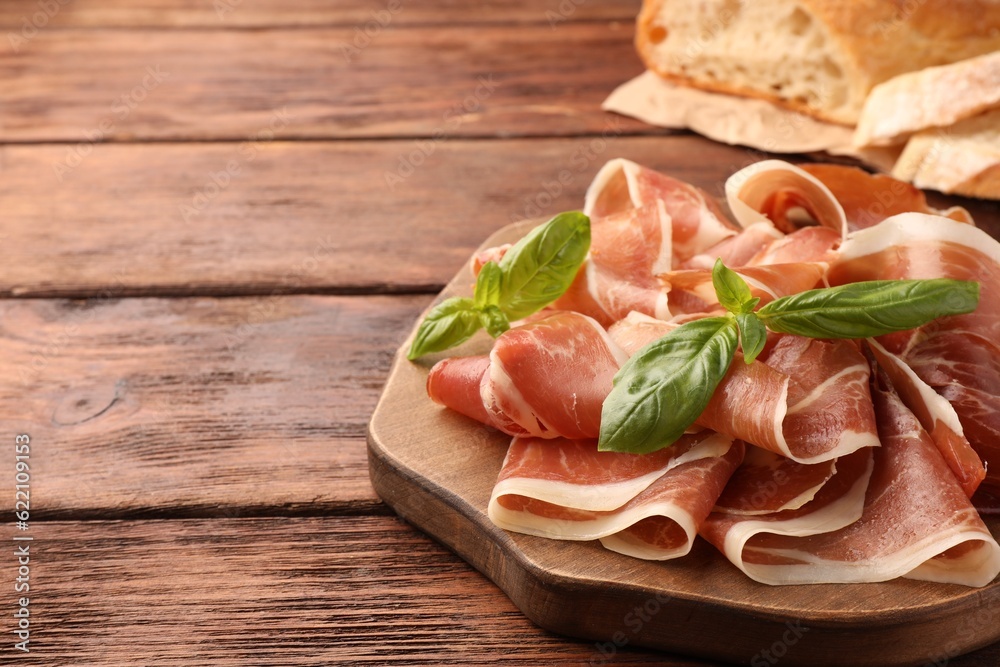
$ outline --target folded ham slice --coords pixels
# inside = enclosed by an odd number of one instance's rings
[[[725,189],[727,201],[737,221],[744,227],[768,219],[782,232],[790,233],[803,226],[811,223],[830,229],[844,237],[847,233],[847,218],[842,206],[823,182],[802,169],[781,160],[766,160],[749,165],[731,176],[726,180]],[[808,214],[809,218],[802,218],[801,213]]]
[[[592,218],[591,229],[591,248],[587,260],[569,289],[553,306],[586,314],[605,324],[615,321],[633,310],[650,314],[662,314],[666,297],[655,274],[668,270],[671,265],[671,218],[661,201]]]
[[[683,261],[726,238],[734,235],[741,229],[730,222],[712,197],[698,188],[625,159],[614,159],[605,164],[596,175],[585,196],[584,212],[594,220],[662,202],[665,211],[670,217],[670,252],[675,264]]]
[[[428,375],[427,390],[432,400],[512,435],[528,435],[543,438],[595,438],[599,436],[600,418],[603,401],[611,390],[614,375],[627,358],[596,321],[578,313],[558,312],[511,329],[498,337],[489,356],[447,359],[435,365]]]
[[[838,472],[817,494],[815,500],[796,510],[760,517],[713,513],[702,527],[702,535],[720,549],[731,562],[755,580],[768,584],[857,583],[885,581],[899,576],[982,587],[1000,575],[1000,549],[926,431],[895,394],[881,388],[875,392],[882,447],[861,451],[837,462]],[[870,479],[856,473],[857,457],[873,456]],[[864,499],[860,509],[857,502],[859,490]]]
[[[773,452],[750,445],[747,449],[743,462],[728,482],[726,488],[716,503],[713,511],[744,516],[771,514],[782,511],[797,509],[814,499],[817,493],[837,471],[837,459],[815,464],[801,464]]]
[[[946,462],[967,495],[971,498],[987,474],[981,459],[967,439],[959,417],[954,408],[945,398],[938,394],[896,355],[889,352],[874,339],[866,343],[880,369],[888,376],[901,399],[931,436]]]
[[[598,172],[587,193],[584,211],[591,219],[591,247],[587,262],[568,291],[553,306],[583,313],[606,325],[624,317],[632,310],[663,318],[670,317],[665,308],[665,295],[656,276],[727,238],[737,235],[737,228],[729,222],[711,197],[697,188],[626,160],[618,159],[609,162]]]
[[[831,460],[865,447],[878,446],[875,419],[868,386],[870,371],[869,364],[855,344],[849,341],[824,341],[789,335],[772,335],[764,351],[753,364],[747,365],[739,352],[706,409],[695,423],[699,426],[727,434],[799,462],[808,464]],[[629,356],[679,325],[633,314],[611,327],[608,334]]]
[[[782,264],[738,267],[733,270],[748,283],[753,296],[760,299],[761,306],[781,297],[798,293],[820,286],[826,271],[826,264],[811,262],[801,262],[792,264]],[[668,272],[659,276],[666,289],[666,310],[673,316],[682,314],[703,313],[721,308],[713,285],[711,269],[688,269]]]
[[[598,451],[595,440],[513,438],[488,506],[488,514],[495,524],[508,530],[557,539],[574,540],[601,539],[608,548],[642,558],[663,559],[679,557],[689,552],[698,530],[743,455],[743,444],[728,437],[706,431],[682,437],[674,446],[646,456]]]
[[[940,211],[929,206],[922,191],[909,184],[885,175],[873,175],[855,167],[829,164],[808,164],[797,166],[778,160],[768,160],[753,164],[731,176],[726,183],[727,200],[738,221],[745,227],[764,219],[771,221],[779,230],[789,233],[804,225],[815,224],[844,236],[848,233],[873,226],[888,218],[901,213],[912,212],[939,214],[961,222],[972,223],[971,215],[962,206]]]
[[[741,230],[736,235],[730,236],[676,265],[674,269],[712,269],[717,259],[721,258],[728,267],[740,267],[750,264],[753,258],[787,236],[780,231],[768,219],[752,224]]]
[[[849,232],[870,227],[885,219],[901,213],[912,212],[938,214],[960,222],[972,223],[972,217],[966,209],[956,206],[943,211],[932,208],[928,204],[924,192],[911,184],[883,174],[870,174],[856,167],[830,164],[803,164],[801,169],[823,183],[844,210]]]
[[[965,436],[987,465],[984,485],[1000,488],[1000,243],[973,226],[938,216],[907,212],[854,234],[841,248],[839,257],[829,270],[828,279],[834,285],[865,280],[942,277],[977,281],[981,284],[979,309],[970,314],[940,318],[918,329],[880,337],[879,341],[885,349],[899,357],[922,380],[951,402],[959,417]]]

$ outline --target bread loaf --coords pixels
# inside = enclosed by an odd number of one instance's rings
[[[645,0],[638,21],[636,44],[647,67],[669,80],[704,89],[762,98],[831,122],[854,125],[858,120],[865,98],[875,85],[907,72],[958,61],[1000,49],[1000,0],[698,0]]]

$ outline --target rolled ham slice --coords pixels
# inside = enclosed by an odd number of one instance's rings
[[[750,165],[730,176],[726,181],[725,190],[727,201],[737,221],[744,227],[769,219],[781,232],[790,233],[810,222],[808,218],[796,217],[796,213],[806,213],[811,219],[811,223],[830,229],[845,238],[848,230],[846,216],[842,206],[822,181],[800,168],[780,160],[765,160]]]
[[[507,530],[556,539],[573,540],[601,539],[606,547],[638,557],[664,560],[688,554],[699,528],[743,455],[743,444],[728,437],[707,431],[683,437],[673,446],[645,456],[599,451],[595,440],[514,438],[488,505],[488,515],[495,524]]]

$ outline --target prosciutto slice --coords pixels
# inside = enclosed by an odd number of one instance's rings
[[[655,274],[669,270],[671,263],[671,219],[661,200],[648,205],[592,218],[591,231],[591,249],[587,260],[569,290],[554,304],[554,308],[566,308],[587,314],[606,325],[623,317],[633,310],[653,315],[662,313],[666,297]]]
[[[890,353],[876,341],[870,340],[867,345],[882,371],[886,373],[903,402],[914,414],[923,427],[931,436],[946,462],[967,495],[971,498],[986,475],[985,465],[965,436],[961,422],[952,405],[922,380],[897,356]]]
[[[430,371],[427,385],[428,395],[435,401],[511,435],[527,435],[543,438],[598,438],[603,400],[610,392],[614,375],[627,358],[596,321],[578,313],[560,312],[509,330],[497,338],[489,356],[448,359],[438,363]]]
[[[696,421],[697,425],[730,435],[801,463],[809,464],[828,461],[865,447],[878,446],[874,414],[868,384],[870,373],[869,364],[853,342],[845,341],[823,341],[788,335],[772,335],[764,351],[753,364],[747,365],[739,352],[706,409]],[[661,322],[634,314],[610,328],[609,336],[630,355],[679,326],[676,322]]]
[[[742,443],[708,431],[683,437],[673,446],[645,456],[598,451],[595,440],[515,438],[511,444],[487,509],[493,523],[508,530],[557,539],[574,540],[601,539],[607,548],[643,558],[666,559],[688,554],[698,529],[744,454]]]
[[[781,297],[802,292],[820,286],[826,270],[826,264],[807,262],[760,266],[747,266],[734,269],[748,284],[753,296],[761,299],[761,306]],[[701,313],[721,308],[713,285],[711,269],[671,271],[658,277],[666,287],[666,309],[673,315],[688,313]]]
[[[717,258],[721,258],[728,267],[740,267],[751,263],[753,258],[777,242],[785,238],[785,234],[780,231],[768,219],[750,225],[735,235],[727,238],[680,263],[675,269],[712,269]]]
[[[965,436],[986,463],[985,486],[1000,487],[1000,243],[973,226],[937,216],[915,213],[907,213],[892,217],[873,227],[856,233],[842,246],[838,260],[831,266],[828,279],[834,285],[866,280],[943,277],[978,281],[981,287],[979,308],[973,313],[938,319],[918,329],[880,337],[879,341],[887,351],[899,357],[924,382],[950,401],[959,417]]]
[[[1000,574],[1000,549],[927,433],[894,393],[881,389],[875,392],[882,446],[846,457],[838,463],[838,473],[820,490],[815,499],[798,510],[751,518],[715,513],[705,522],[701,533],[752,579],[768,584],[857,583],[884,581],[901,576],[940,582],[984,587]],[[824,506],[824,502],[836,496],[849,459],[870,454],[874,458],[870,481],[859,475],[840,500]],[[861,488],[865,499],[858,517],[855,496]]]
[[[813,500],[818,492],[837,472],[837,459],[811,465],[801,464],[770,451],[749,445],[744,460],[727,484],[726,488],[716,503],[714,511],[738,515],[761,515],[799,508]]]
[[[699,189],[626,160],[611,160],[599,172],[588,190],[584,212],[591,217],[591,248],[587,261],[567,293],[557,301],[554,307],[585,313],[606,326],[635,310],[652,316],[669,317],[665,309],[665,294],[656,276],[669,270],[675,265],[735,234],[738,230],[725,217],[713,199]]]
[[[765,160],[748,166],[729,177],[725,185],[727,201],[738,222],[745,227],[764,220],[770,220],[781,232],[790,233],[810,222],[832,230],[844,237],[847,233],[847,218],[843,208],[831,191],[822,181],[800,168],[780,160]],[[802,213],[808,214],[808,218],[797,215]]]
[[[910,184],[883,174],[870,174],[856,167],[830,164],[804,164],[801,169],[823,183],[844,210],[849,232],[871,227],[885,219],[901,213],[912,212],[939,214],[960,222],[972,223],[972,217],[966,209],[957,206],[941,211],[929,206],[923,191]]]
[[[584,211],[589,217],[600,219],[607,216],[662,203],[663,209],[670,217],[670,253],[676,264],[735,234],[741,229],[729,222],[711,196],[696,187],[624,159],[616,159],[608,162],[598,173],[586,193]]]
[[[811,226],[801,228],[761,248],[746,264],[755,266],[793,263],[800,262],[830,262],[835,256],[835,251],[842,241],[840,233],[826,227]]]

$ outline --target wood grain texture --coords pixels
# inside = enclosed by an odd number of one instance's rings
[[[405,359],[405,345],[400,349],[368,431],[372,483],[377,493],[404,518],[443,542],[495,582],[531,620],[557,632],[601,641],[609,628],[628,627],[622,635],[641,645],[745,664],[764,659],[762,651],[780,643],[782,663],[794,667],[840,667],[849,653],[851,665],[870,667],[924,665],[939,658],[943,647],[952,647],[956,655],[1000,640],[1000,579],[980,589],[903,579],[873,584],[770,586],[752,581],[701,539],[687,556],[666,562],[642,561],[606,550],[597,542],[564,542],[504,531],[491,523],[485,511],[511,438],[428,401],[425,388],[428,367],[443,356],[483,353],[490,348],[488,338],[480,335],[456,350],[412,363]],[[466,265],[440,296],[470,296],[471,270]],[[497,232],[484,246],[517,240],[530,225],[518,225]],[[983,517],[993,533],[1000,536],[1000,516]],[[721,627],[727,629],[725,643],[714,641]],[[632,610],[646,608],[650,618],[638,617]],[[977,613],[992,609],[982,620]],[[805,628],[788,638],[793,628]]]
[[[95,141],[172,140],[242,140],[268,132],[279,138],[334,138],[559,135],[601,132],[605,120],[599,104],[619,84],[643,70],[631,44],[631,22],[569,22],[561,25],[477,26],[388,27],[369,39],[359,39],[353,28],[229,30],[42,31],[17,53],[0,52],[0,76],[6,83],[0,127],[0,142],[46,141],[83,142],[82,152]],[[630,119],[622,120],[623,132],[650,132],[648,125]],[[602,53],[600,60],[582,56],[587,53]]]
[[[61,181],[53,169],[71,150],[65,146],[0,146],[0,210],[5,211],[0,233],[6,260],[0,267],[0,296],[50,296],[256,294],[307,292],[437,292],[487,235],[514,220],[546,216],[581,207],[584,193],[594,174],[609,158],[626,157],[664,171],[720,195],[725,177],[762,156],[693,136],[614,137],[617,117],[608,116],[609,138],[549,138],[497,141],[448,140],[435,144],[433,153],[411,171],[399,167],[413,155],[422,155],[415,141],[301,142],[261,143],[249,154],[230,144],[185,144],[99,145]],[[985,230],[1000,237],[1000,204],[940,197],[940,202],[959,202],[973,210]],[[226,177],[230,162],[238,173]],[[387,177],[404,173],[399,183]]]
[[[145,0],[141,3],[119,0],[62,0],[59,10],[42,11],[44,16],[34,16],[41,10],[37,2],[0,2],[0,28],[18,33],[26,25],[40,29],[65,28],[127,28],[140,27],[165,28],[244,28],[337,25],[363,25],[373,19],[373,14],[393,8],[393,25],[419,25],[449,23],[560,23],[564,18],[569,21],[602,20],[633,21],[642,3],[638,0],[494,0],[472,3],[462,0],[401,0],[397,3],[389,0],[358,0],[350,2],[323,0]]]
[[[213,665],[482,665],[586,665],[592,658],[603,659],[593,643],[566,640],[533,626],[495,587],[449,552],[393,517],[341,517],[327,518],[41,523],[32,524],[30,589],[31,653],[23,654],[4,641],[0,655],[5,664],[116,666],[131,664],[168,666]],[[615,650],[614,664],[643,664],[670,667],[700,667],[708,663],[628,648]],[[8,558],[0,564],[0,574],[11,580],[16,576]],[[5,619],[0,625],[6,632],[12,623]]]
[[[32,438],[32,514],[41,517],[235,516],[252,515],[381,512],[367,478],[364,432],[394,351],[429,297],[293,297],[242,299],[98,299],[87,302],[46,300],[0,301],[0,365],[6,380],[0,387],[0,438],[24,432]],[[13,495],[4,494],[0,507],[13,511]]]

